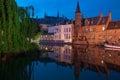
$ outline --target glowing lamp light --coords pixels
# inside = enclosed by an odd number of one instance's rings
[[[102,59],[101,63],[103,64],[104,62]]]
[[[102,27],[102,30],[105,31],[105,27]]]

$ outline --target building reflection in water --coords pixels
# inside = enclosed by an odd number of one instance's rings
[[[74,46],[69,45],[53,46],[41,45],[40,48],[42,50],[46,50],[47,52],[48,50],[46,58],[47,57],[48,57],[53,60],[54,60],[59,63],[64,63],[69,64],[69,66],[73,65],[74,66],[74,70],[75,80],[78,80],[79,78],[80,72],[83,70],[90,70],[96,72],[100,77],[102,74],[102,73],[106,74],[106,78],[109,78],[110,74],[110,71],[113,70],[117,72],[120,72],[120,51],[108,50],[107,50],[103,48],[95,47],[91,46],[89,47],[85,45],[72,45]]]

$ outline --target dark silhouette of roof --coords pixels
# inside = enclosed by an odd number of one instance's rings
[[[80,13],[80,9],[79,2],[77,2],[76,13]]]
[[[63,24],[67,24],[65,23],[71,21],[65,17],[58,17],[50,16],[46,16],[43,18],[37,18],[39,19],[34,18],[34,21],[38,23],[39,24],[47,24],[52,25]]]
[[[118,21],[113,21],[108,24],[108,29],[107,27],[108,30],[113,29],[120,29],[120,20]]]
[[[100,25],[105,24],[106,24],[108,20],[108,16],[104,17],[103,16],[101,22],[100,20]]]
[[[88,17],[89,25],[96,25],[100,17],[98,16],[89,18]]]

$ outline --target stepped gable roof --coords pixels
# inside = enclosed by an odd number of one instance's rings
[[[120,20],[118,21],[113,21],[108,24],[108,29],[107,27],[108,30],[115,29],[120,29]]]
[[[104,17],[103,16],[99,24],[100,25],[106,24],[108,20],[108,16]]]

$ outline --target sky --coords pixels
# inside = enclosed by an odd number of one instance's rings
[[[30,6],[30,5],[34,6],[35,16],[35,17],[38,16],[39,18],[43,18],[45,13],[49,16],[57,16],[58,11],[60,15],[61,16],[65,16],[70,19],[75,19],[75,13],[77,2],[79,2],[80,6],[81,13],[82,13],[85,18],[88,17],[92,17],[99,16],[100,12],[104,13],[103,14],[103,16],[107,16],[109,11],[112,13],[112,20],[120,20],[120,0],[16,0],[16,1],[19,7],[20,6]]]

